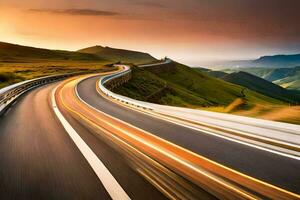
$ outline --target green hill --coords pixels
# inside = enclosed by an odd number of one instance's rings
[[[281,101],[264,95],[251,90],[245,90],[245,88],[207,75],[196,70],[181,64],[173,62],[174,67],[172,71],[166,71],[162,65],[162,71],[153,70],[149,67],[144,69],[135,67],[133,68],[132,79],[120,87],[113,90],[118,93],[135,99],[142,100],[169,105],[191,107],[223,106],[227,106],[240,97],[246,101],[245,106],[250,106],[258,103],[261,104],[285,104]]]
[[[84,49],[78,50],[78,52],[85,53],[96,55],[111,61],[118,62],[118,61],[126,63],[133,63],[137,64],[148,63],[156,61],[156,59],[149,54],[147,53],[140,52],[128,50],[119,49],[107,47],[97,46],[92,46],[94,47],[89,47]]]
[[[294,68],[279,68],[271,70],[264,78],[269,81],[274,81],[285,78],[291,76],[295,75],[298,72],[296,71],[300,71],[300,67],[296,67]]]
[[[243,86],[251,90],[255,91],[273,98],[279,99],[286,102],[295,103],[300,102],[300,98],[296,96],[296,94],[279,86],[259,77],[253,75],[246,72],[235,72],[222,77],[222,79],[228,82],[229,82]]]
[[[251,68],[231,69],[227,69],[223,72],[232,73],[240,71],[247,72],[254,75],[262,78],[269,81],[281,86],[282,87],[287,89],[296,90],[300,90],[299,84],[300,74],[300,66],[296,66],[298,67],[288,68],[272,68],[274,69],[268,68]]]
[[[292,90],[296,90],[300,91],[300,69],[295,75],[286,77],[285,78],[274,81],[274,83],[280,85],[280,86],[285,88],[288,89]]]
[[[202,68],[195,68],[196,70],[206,74],[212,77],[218,78],[222,78],[222,77],[227,75],[228,74],[222,71],[219,71],[213,70]]]
[[[236,68],[226,69],[222,70],[223,72],[231,74],[230,73],[238,72],[241,71],[249,73],[259,77],[262,78],[266,79],[267,76],[270,76],[271,78],[272,74],[271,76],[272,72],[276,69],[272,68],[262,68],[251,67],[247,68]]]
[[[104,59],[98,56],[91,54],[76,52],[69,51],[53,50],[38,48],[24,46],[12,44],[8,43],[0,42],[0,62],[26,62],[36,60],[58,60],[67,61],[71,60],[78,61],[104,61]]]
[[[96,55],[84,53],[68,51],[54,50],[39,48],[30,47],[13,44],[8,43],[0,42],[0,88],[4,87],[11,84],[26,80],[44,76],[57,74],[77,72],[97,72],[101,71],[105,69],[107,70],[114,69],[104,65],[112,62],[108,61]]]

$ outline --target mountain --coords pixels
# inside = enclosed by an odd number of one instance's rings
[[[285,89],[273,83],[259,77],[253,75],[249,73],[240,71],[241,72],[235,72],[222,77],[222,80],[239,85],[243,86],[249,89],[268,96],[274,98],[291,103],[295,103],[300,102],[300,98],[293,92]]]
[[[279,85],[284,88],[292,90],[296,90],[300,91],[300,67],[291,68],[293,69],[292,73],[291,71],[288,76],[284,76],[283,78],[275,80],[274,83]]]
[[[92,46],[94,47],[90,47],[76,51],[82,53],[86,53],[96,55],[106,59],[109,60],[117,62],[119,61],[127,63],[133,63],[137,64],[148,63],[156,61],[156,59],[150,55],[151,54],[141,52],[114,48],[98,46]]]
[[[300,71],[300,67],[296,67],[292,68],[277,68],[270,71],[264,78],[269,81],[274,81],[288,77],[293,76],[298,72],[296,71]]]
[[[253,63],[256,67],[260,67],[277,68],[281,68],[294,67],[298,65],[300,65],[300,54],[295,54],[293,55],[283,55],[265,56],[261,57],[258,59],[253,61]]]
[[[66,61],[78,61],[117,62],[119,61],[124,62],[137,64],[153,62],[157,60],[149,54],[140,52],[113,48],[97,46],[87,48],[77,51],[73,51],[51,50],[47,49],[24,46],[13,44],[8,43],[0,42],[0,62],[21,62],[44,61],[51,61],[55,60]]]
[[[263,56],[257,59],[251,60],[242,60],[222,61],[212,62],[206,65],[207,68],[220,69],[233,69],[254,68],[291,68],[296,66],[300,66],[300,54],[292,54],[290,55],[281,55]]]
[[[234,84],[212,77],[211,77],[200,71],[178,63],[172,62],[173,67],[161,65],[162,70],[158,70],[157,67],[153,68],[152,67],[142,68],[134,67],[132,70],[132,77],[130,81],[119,87],[114,89],[115,92],[135,99],[168,105],[190,107],[192,108],[197,107],[220,106],[226,106],[238,99],[243,98],[246,102],[245,106],[250,106],[257,103],[266,105],[275,104],[284,104],[282,101],[251,90],[244,90],[244,87]]]
[[[224,72],[228,73],[232,73],[240,71],[247,72],[254,75],[262,78],[269,81],[281,86],[282,87],[287,89],[296,90],[300,90],[299,84],[300,80],[300,66],[296,66],[298,67],[288,68],[250,68],[230,69],[224,70]]]
[[[104,59],[96,55],[69,51],[53,50],[38,48],[24,46],[13,44],[8,43],[0,42],[0,61],[3,62],[24,62],[36,60],[73,60],[77,61],[82,60],[89,61],[93,60],[98,61],[103,61]]]

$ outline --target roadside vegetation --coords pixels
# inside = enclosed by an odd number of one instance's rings
[[[262,82],[244,74],[242,78],[232,76],[222,80],[222,77],[227,74],[223,72],[210,72],[192,68],[172,61],[168,66],[141,68],[132,66],[132,77],[130,81],[119,87],[114,89],[114,92],[136,99],[160,104],[229,113],[295,123],[300,123],[300,111],[299,106],[290,106],[290,102],[286,100],[287,95],[282,96],[278,88],[271,86],[272,90]],[[76,52],[51,50],[28,47],[4,43],[0,43],[0,88],[21,81],[49,75],[77,72],[84,72],[89,73],[112,70],[113,68],[112,63],[117,63],[121,62],[138,64],[143,63],[153,63],[158,61],[150,55],[146,53],[111,48],[98,46],[87,48]],[[295,68],[293,76],[298,76],[298,68]],[[264,71],[255,71],[261,75],[268,72]],[[274,72],[271,77],[278,77],[278,72]],[[248,77],[247,82],[245,77]],[[253,84],[253,79],[256,84]]]
[[[168,105],[184,107],[211,111],[234,114],[286,122],[300,124],[300,110],[299,106],[291,106],[288,101],[271,97],[262,93],[257,92],[239,85],[209,76],[197,70],[175,62],[172,70],[166,71],[163,69],[159,71],[148,68],[143,69],[136,67],[132,67],[132,76],[131,80],[120,87],[114,89],[114,92],[139,100]]]
[[[16,63],[0,62],[0,88],[4,87],[11,84],[30,79],[51,75],[68,73],[77,72],[85,72],[90,73],[103,71],[112,70],[113,68],[105,65],[105,63],[88,62],[56,61],[45,61],[41,62],[23,63]]]
[[[226,106],[233,102],[235,99],[242,98],[246,101],[242,106],[246,107],[250,107],[258,102],[265,105],[272,104],[285,104],[285,102],[266,96],[250,90],[245,90],[243,87],[220,80],[206,75],[193,69],[178,63],[174,63],[174,67],[172,71],[158,72],[151,72],[151,68],[142,69],[135,67],[133,68],[132,79],[127,83],[115,90],[115,92],[140,100],[144,100],[167,105],[181,106],[193,108],[202,108],[214,106]]]
[[[78,72],[88,72],[86,73],[99,72],[105,70],[113,70],[111,63],[122,62],[143,63],[153,61],[157,60],[148,54],[139,52],[138,52],[99,46],[88,48],[84,50],[74,51],[69,51],[53,50],[38,48],[24,46],[1,42],[0,43],[0,76],[2,77],[0,80],[0,88],[4,87],[11,84],[25,80],[50,75],[67,73]]]

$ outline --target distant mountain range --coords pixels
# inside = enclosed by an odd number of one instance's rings
[[[298,102],[300,102],[300,97],[299,97],[293,92],[285,89],[273,83],[261,78],[246,72],[237,72],[229,74],[228,74],[222,77],[221,78],[221,79],[235,84],[240,85],[252,90],[266,95],[270,97],[293,103]]]
[[[120,89],[119,92],[138,99],[151,101],[169,105],[177,105],[190,107],[197,106],[225,106],[239,98],[243,98],[246,102],[247,106],[254,106],[256,103],[277,105],[296,101],[291,92],[259,77],[246,73],[236,73],[230,74],[220,71],[216,72],[207,69],[197,70],[189,67],[172,61],[171,71],[161,70],[158,72],[150,68],[146,70],[135,67],[132,81]],[[99,46],[95,46],[75,51],[69,51],[53,50],[30,47],[0,42],[0,63],[4,65],[7,63],[41,62],[74,61],[79,64],[79,61],[104,63],[121,62],[132,63],[136,64],[153,62],[157,60],[149,54],[141,52]],[[286,77],[296,76],[298,73],[286,72],[276,72],[280,74],[269,75],[269,77],[280,77],[283,82]],[[265,69],[262,74],[268,73],[269,68],[252,68],[259,70]],[[281,74],[288,74],[288,76]]]
[[[208,70],[198,69],[201,71],[205,73],[210,76],[218,78],[228,82],[242,86],[246,88],[257,92],[268,96],[274,98],[289,102],[291,103],[300,102],[300,98],[299,93],[294,91],[288,90],[282,87],[256,75],[254,75],[250,73],[242,71],[230,71],[230,73],[222,72],[224,71],[218,71]],[[267,74],[270,78],[272,77],[272,73]],[[249,69],[253,69],[257,70],[257,68],[246,68]],[[278,70],[274,70],[276,75]],[[283,68],[281,69],[285,69],[287,68]],[[288,69],[292,69],[294,68],[290,68]],[[282,70],[285,71],[286,73],[286,70]]]
[[[90,47],[76,51],[48,50],[50,49],[37,48],[12,44],[8,43],[0,42],[0,62],[21,62],[44,61],[52,61],[56,60],[63,61],[85,61],[108,62],[128,62],[136,64],[143,63],[147,63],[152,62],[157,60],[149,54],[135,51],[119,49],[98,46]]]
[[[247,68],[251,67],[270,68],[289,68],[297,66],[300,66],[300,54],[294,54],[292,55],[283,55],[263,56],[254,60],[246,60],[228,61],[213,63],[209,64],[208,67],[213,68],[211,67],[220,68]]]
[[[281,87],[292,90],[299,90],[300,92],[300,66],[296,66],[298,67],[288,68],[242,68],[236,69],[236,68],[224,70],[224,72],[231,73],[240,71],[247,72],[254,75],[281,86]],[[213,76],[212,71],[208,73],[211,73]]]

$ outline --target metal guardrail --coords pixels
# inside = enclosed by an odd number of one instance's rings
[[[105,84],[109,81],[132,72],[127,65],[121,65],[124,69],[123,71],[103,77],[98,81],[98,86],[103,93],[108,96],[123,103],[146,109],[149,109],[164,115],[187,120],[191,122],[195,120],[194,122],[206,120],[208,127],[221,127],[221,130],[229,129],[230,134],[237,132],[241,128],[243,132],[248,131],[250,132],[246,134],[253,136],[253,143],[246,138],[246,140],[238,139],[236,141],[240,141],[253,147],[266,150],[267,151],[299,160],[299,151],[292,152],[290,149],[281,152],[281,147],[276,145],[288,142],[286,144],[299,148],[298,144],[293,144],[293,138],[298,138],[294,140],[299,141],[299,136],[300,126],[289,124],[269,121],[247,117],[243,117],[226,114],[175,107],[161,105],[135,100],[112,92],[105,88]],[[256,194],[278,199],[298,199],[299,195],[290,192],[248,176],[222,166],[216,164],[211,160],[212,165],[208,167],[206,164],[208,163],[206,158],[204,158],[206,163],[204,168],[209,171],[213,168],[218,175],[237,184],[252,191],[260,191]],[[267,142],[265,146],[261,144],[257,144],[257,138],[261,138],[263,142],[270,140],[275,140],[274,150]],[[268,138],[267,135],[259,135],[261,134],[270,132],[279,137],[273,138]],[[221,137],[231,139],[235,137],[222,134],[218,133],[213,135],[219,134]],[[228,124],[228,127],[223,127],[223,123]],[[216,122],[222,122],[220,124]]]
[[[53,82],[67,78],[75,75],[79,75],[83,73],[69,73],[67,74],[53,75],[34,79],[21,82],[8,86],[4,88],[0,89],[0,116],[6,111],[10,104],[14,102],[17,98],[26,92],[34,88]]]
[[[103,77],[98,81],[98,86],[104,94],[120,102],[136,107],[154,111],[161,114],[187,120],[198,125],[199,119],[202,127],[204,125],[213,128],[220,128],[226,132],[226,138],[227,137],[236,137],[235,135],[231,136],[234,133],[239,135],[246,136],[250,135],[257,139],[257,138],[264,141],[276,141],[276,144],[284,145],[285,148],[278,150],[277,146],[275,146],[276,150],[286,152],[286,145],[293,149],[298,149],[295,152],[291,153],[289,147],[287,150],[290,155],[299,155],[298,148],[299,150],[300,126],[298,125],[290,124],[259,119],[228,114],[197,110],[185,108],[175,107],[150,103],[137,100],[114,93],[105,87],[105,83],[122,76],[131,73],[131,69],[125,65],[117,65],[120,67],[124,67],[123,71]],[[232,134],[228,136],[227,131]],[[273,149],[269,145],[267,148]],[[253,140],[255,144],[257,140]]]
[[[101,91],[106,95],[121,102],[145,109],[152,110],[152,107],[148,106],[147,107],[147,102],[140,101],[129,98],[112,92],[105,87],[105,84],[112,80],[123,76],[129,74],[127,73],[131,73],[131,68],[125,65],[117,65],[116,66],[125,68],[124,69],[123,71],[113,74],[102,77],[101,78],[99,81],[99,85],[98,85]]]

